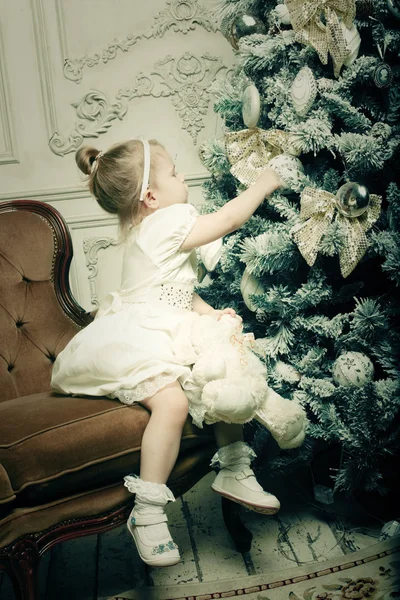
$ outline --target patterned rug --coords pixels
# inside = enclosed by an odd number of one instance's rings
[[[162,589],[155,587],[132,591],[107,599],[111,600],[209,600],[241,597],[245,600],[393,600],[400,599],[400,535],[386,541],[375,544],[363,550],[332,559],[326,562],[279,572],[250,576],[245,580],[222,580],[204,583],[179,585]]]

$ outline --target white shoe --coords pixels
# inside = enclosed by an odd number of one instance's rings
[[[127,522],[127,527],[134,540],[141,559],[147,564],[153,567],[162,567],[171,566],[179,563],[181,557],[179,553],[178,546],[174,543],[166,525],[161,526],[161,534],[158,538],[156,528],[152,526],[164,523],[168,520],[165,514],[134,516],[134,509]]]
[[[250,509],[256,512],[264,514],[274,514],[280,510],[280,501],[273,495],[264,491],[262,487],[257,481],[253,471],[249,466],[233,466],[231,467],[225,467],[220,470],[211,486],[213,490],[225,497]]]

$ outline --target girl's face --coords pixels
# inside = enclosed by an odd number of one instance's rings
[[[159,158],[158,168],[156,176],[156,181],[153,187],[153,194],[158,203],[158,208],[164,208],[173,204],[180,203],[186,203],[188,199],[188,187],[185,181],[184,175],[176,172],[174,162],[169,154],[165,151]]]

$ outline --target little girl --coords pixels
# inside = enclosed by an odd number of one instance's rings
[[[127,524],[142,560],[151,566],[170,566],[180,561],[180,555],[166,524],[165,505],[176,498],[166,484],[177,458],[183,426],[188,416],[188,402],[184,391],[195,357],[190,348],[190,324],[201,315],[212,315],[217,321],[225,313],[235,316],[234,309],[215,310],[194,292],[197,275],[196,248],[216,240],[239,228],[248,220],[265,198],[280,186],[280,180],[274,171],[266,169],[254,185],[214,213],[201,216],[188,202],[188,187],[182,174],[177,173],[173,161],[162,145],[156,141],[131,139],[114,145],[104,153],[84,146],[76,154],[77,165],[89,178],[89,189],[102,208],[118,217],[125,245],[121,289],[110,295],[100,307],[93,322],[77,334],[57,357],[52,374],[52,386],[55,391],[68,394],[105,395],[128,404],[139,402],[149,410],[151,415],[142,439],[140,476],[128,475],[123,479],[129,491],[136,494],[135,503]],[[220,469],[212,486],[215,491],[258,512],[273,514],[281,508],[278,499],[262,489],[249,465],[255,454],[243,440],[242,426],[220,422],[213,425],[218,451],[210,463]]]

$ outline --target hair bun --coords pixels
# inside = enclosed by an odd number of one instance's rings
[[[99,150],[89,146],[83,146],[75,153],[75,158],[77,165],[82,172],[87,175],[90,175],[92,168],[93,163],[96,157],[99,153]]]

